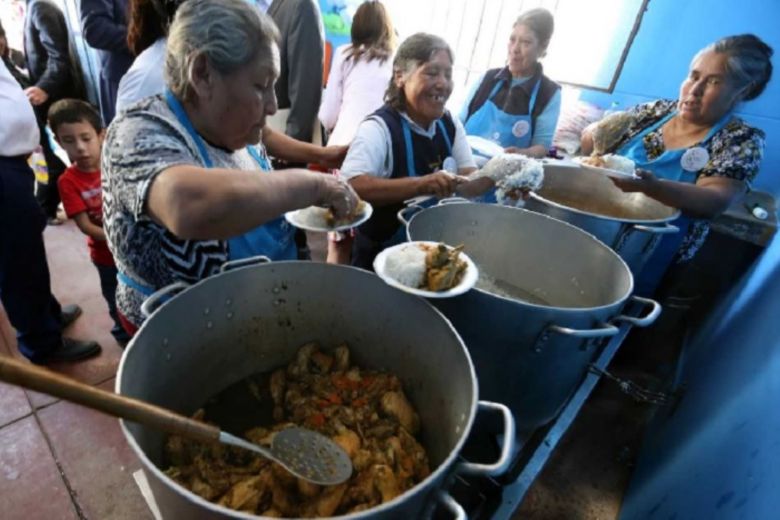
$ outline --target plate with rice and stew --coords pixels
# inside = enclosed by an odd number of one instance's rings
[[[370,203],[361,200],[358,204],[353,214],[344,218],[336,218],[332,213],[331,209],[313,206],[285,213],[285,219],[294,226],[301,229],[320,232],[328,232],[345,231],[358,226],[367,221],[372,215],[373,209]]]
[[[579,157],[574,158],[573,161],[577,163],[586,170],[590,170],[611,177],[625,178],[626,177],[635,177],[635,164],[631,159],[615,154],[605,154],[603,155],[595,155]]]
[[[465,293],[475,285],[479,275],[476,265],[463,251],[463,246],[453,247],[442,243],[427,241],[416,241],[403,243],[383,250],[377,256],[373,264],[376,274],[389,285],[406,292],[428,298],[447,298]]]

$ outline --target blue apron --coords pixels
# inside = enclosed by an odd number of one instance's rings
[[[627,157],[633,161],[638,169],[650,170],[657,177],[667,180],[694,184],[697,178],[698,171],[689,171],[682,167],[683,156],[690,148],[701,147],[709,141],[731,118],[731,113],[727,114],[713,126],[702,141],[688,148],[665,150],[661,155],[654,159],[648,158],[644,144],[644,137],[648,134],[655,131],[678,113],[673,111],[653,125],[642,131],[616,150],[616,154]],[[663,275],[670,266],[688,231],[691,221],[689,217],[682,215],[671,224],[680,228],[679,234],[663,235],[658,245],[650,257],[639,275],[635,280],[635,292],[640,295],[651,296],[655,291]]]
[[[273,260],[288,260],[297,258],[297,250],[294,240],[294,229],[283,217],[279,217],[240,236],[229,239],[229,259],[234,260],[261,255],[267,256]],[[210,168],[214,167],[203,140],[197,133],[191,123],[182,105],[169,89],[164,92],[166,101],[169,107],[194,141],[205,167]],[[119,281],[147,296],[151,295],[156,289],[139,283],[120,270],[118,274]],[[253,146],[247,146],[247,151],[259,166],[262,171],[271,171],[270,163],[267,157],[263,155]]]
[[[505,148],[512,146],[520,148],[527,148],[531,145],[533,133],[533,121],[532,114],[535,107],[537,96],[541,83],[541,78],[535,84],[530,97],[527,114],[522,115],[510,114],[502,110],[492,101],[504,84],[504,81],[499,81],[494,87],[483,105],[469,117],[464,126],[467,135],[476,135],[493,141]],[[475,199],[481,202],[492,203],[497,202],[494,189]]]

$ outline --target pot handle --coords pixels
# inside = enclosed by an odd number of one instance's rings
[[[258,256],[250,257],[241,259],[228,261],[222,264],[220,268],[220,273],[222,273],[239,268],[258,264],[269,263],[272,261],[269,257],[262,255]]]
[[[510,465],[512,456],[515,450],[516,436],[516,430],[514,417],[508,407],[502,404],[488,401],[478,401],[478,409],[482,411],[493,411],[501,414],[504,422],[503,443],[499,460],[492,464],[488,464],[465,462],[460,463],[456,468],[456,472],[467,475],[495,477],[504,473]]]
[[[175,295],[189,287],[189,284],[181,281],[178,281],[162,288],[148,296],[143,302],[140,309],[142,315],[146,320],[155,311],[158,306],[167,301]]]
[[[550,332],[556,332],[562,334],[580,338],[589,338],[608,337],[616,335],[619,331],[618,328],[610,324],[603,324],[603,327],[591,329],[575,329],[552,324],[549,326],[543,334]]]
[[[462,203],[472,203],[469,199],[463,197],[453,196],[454,197],[449,197],[442,199],[438,202],[438,205],[444,205]]]
[[[398,221],[405,226],[408,226],[409,220],[412,216],[424,208],[416,204],[411,205],[407,206],[398,211],[397,216]]]
[[[468,516],[462,506],[445,490],[439,490],[437,493],[437,502],[444,508],[451,513],[456,520],[467,520]]]
[[[654,323],[660,314],[662,309],[661,305],[654,300],[633,295],[632,294],[631,299],[632,300],[643,305],[651,307],[650,312],[645,316],[641,318],[623,315],[616,316],[612,321],[619,321],[631,323],[632,325],[640,327],[645,327]]]
[[[668,223],[666,223],[662,226],[651,226],[635,224],[633,228],[638,231],[645,232],[653,234],[671,234],[676,233],[680,231],[679,227]]]

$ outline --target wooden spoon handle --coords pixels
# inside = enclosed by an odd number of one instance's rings
[[[147,426],[196,440],[207,441],[218,441],[220,432],[219,428],[178,414],[164,408],[135,399],[96,388],[42,368],[5,356],[0,356],[0,380],[54,396],[124,419],[143,424]]]

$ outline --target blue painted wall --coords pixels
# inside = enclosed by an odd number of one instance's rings
[[[767,134],[765,155],[761,170],[755,182],[755,188],[768,191],[780,198],[780,0],[650,0],[638,33],[630,50],[620,77],[612,94],[585,90],[580,98],[608,108],[612,102],[618,102],[618,108],[627,108],[637,103],[662,98],[677,98],[681,82],[686,77],[690,60],[699,49],[723,36],[751,32],[759,36],[775,50],[773,61],[775,69],[774,77],[761,97],[739,107],[738,114],[750,124],[762,128]]]
[[[648,432],[638,463],[622,505],[620,520],[767,520],[780,518],[780,412],[777,405],[780,392],[780,297],[780,236],[773,242],[747,278],[712,316],[709,323],[683,353],[678,381],[686,384],[685,394],[672,414],[658,418]],[[673,410],[661,409],[661,413]]]

